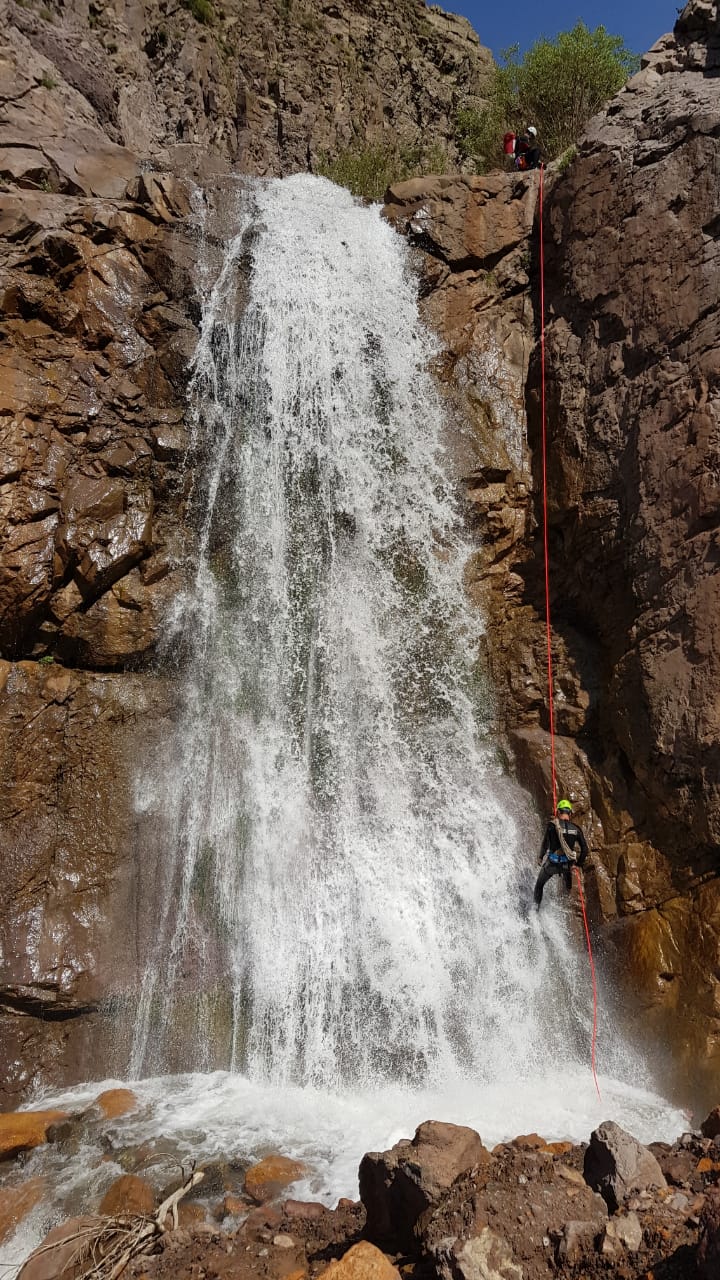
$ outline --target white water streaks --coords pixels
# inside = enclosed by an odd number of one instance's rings
[[[143,986],[130,1075],[229,1067],[260,1084],[361,1092],[387,1086],[442,1092],[561,1071],[588,1058],[592,1011],[586,962],[548,901],[545,929],[526,919],[538,833],[523,793],[502,776],[486,731],[489,695],[477,657],[481,622],[462,589],[467,546],[444,450],[445,417],[428,367],[435,345],[421,324],[406,244],[379,215],[325,180],[303,176],[259,184],[239,199],[222,269],[206,299],[192,391],[196,443],[205,460],[196,495],[201,518],[195,578],[175,621],[185,654],[185,711],[169,765],[150,789],[162,821],[156,945]],[[599,1040],[599,1069],[643,1081],[606,1022]]]

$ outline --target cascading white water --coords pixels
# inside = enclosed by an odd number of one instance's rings
[[[483,728],[488,698],[477,656],[480,622],[462,587],[468,553],[446,456],[443,411],[429,368],[434,343],[421,325],[406,246],[380,216],[325,180],[303,176],[258,186],[243,197],[222,271],[207,299],[193,385],[197,439],[207,453],[196,576],[177,621],[190,657],[182,745],[162,803],[175,817],[165,899],[169,905],[143,989],[131,1074],[168,1068],[168,1040],[182,1015],[186,1052],[173,1065],[189,1069],[210,1065],[196,1022],[203,1000],[219,1001],[217,971],[233,999],[227,1064],[257,1080],[341,1088],[404,1080],[420,1087],[467,1079],[488,1083],[501,1073],[528,1074],[586,1052],[587,1000],[572,1000],[572,951],[528,924],[517,882],[533,875],[520,793],[502,778]]]
[[[489,696],[476,655],[481,622],[462,590],[466,546],[445,446],[443,410],[428,368],[435,347],[420,323],[406,245],[379,216],[324,180],[301,177],[256,186],[238,198],[221,271],[205,292],[202,331],[192,389],[199,470],[194,505],[200,514],[194,579],[169,628],[168,651],[180,650],[185,711],[156,771],[144,760],[137,801],[157,833],[156,940],[142,989],[130,1070],[139,1108],[111,1126],[113,1150],[169,1140],[184,1155],[247,1159],[277,1148],[308,1162],[309,1178],[295,1193],[327,1201],[355,1194],[361,1153],[386,1147],[428,1118],[473,1125],[489,1143],[538,1127],[549,1138],[582,1138],[610,1115],[645,1140],[674,1138],[686,1119],[644,1088],[647,1073],[613,1032],[602,987],[600,1049],[602,1105],[596,1099],[589,1067],[591,995],[585,954],[551,885],[540,919],[527,914],[539,829],[522,792],[500,772],[486,728]],[[107,1157],[108,1134],[88,1133],[79,1157],[54,1143],[33,1153],[22,1177],[41,1176],[47,1195],[4,1246],[3,1261],[19,1263],[52,1223],[89,1209],[122,1168]],[[46,1104],[73,1111],[97,1097],[101,1084],[46,1098]]]

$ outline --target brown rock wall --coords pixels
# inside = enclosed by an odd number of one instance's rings
[[[695,1078],[710,1079],[718,1056],[718,819],[720,726],[716,693],[720,679],[717,475],[720,471],[717,275],[717,139],[720,121],[715,75],[720,53],[717,5],[693,3],[645,60],[643,70],[591,125],[568,174],[548,173],[546,197],[550,539],[558,785],[573,798],[595,855],[585,883],[593,914],[608,923],[603,952],[630,981],[632,998]],[[532,299],[537,296],[537,237],[531,233],[535,198],[525,177],[493,174],[490,179],[429,179],[395,186],[389,192],[388,215],[422,251],[426,315],[442,336],[444,351],[438,367],[467,432],[457,460],[482,545],[468,568],[468,585],[488,616],[487,655],[496,690],[498,727],[506,733],[517,773],[545,807],[551,794],[540,495],[541,489],[537,331]]]
[[[183,578],[186,434],[184,425],[187,360],[196,342],[187,272],[189,188],[163,174],[139,177],[139,159],[104,132],[94,108],[21,33],[10,28],[4,41],[0,87],[0,640],[0,831],[5,869],[0,897],[0,1058],[3,1103],[13,1104],[32,1084],[108,1074],[128,1022],[121,1015],[137,982],[145,933],[141,888],[154,869],[134,800],[137,742],[159,751],[173,713],[172,692],[163,677],[143,673],[156,653],[167,608]]]
[[[718,62],[718,6],[691,3],[680,18],[674,36],[663,39],[645,59],[642,70],[589,129],[570,172],[556,183],[548,202],[549,410],[553,435],[550,461],[551,529],[556,623],[593,638],[601,681],[595,697],[602,781],[623,778],[628,822],[605,821],[606,839],[620,839],[620,854],[612,875],[620,952],[630,959],[642,999],[690,1050],[716,1061],[719,1050],[716,978],[718,963],[717,851],[720,832],[720,680],[719,473],[720,463],[720,315],[715,284],[720,261],[717,237],[717,146],[720,112],[713,69]]]

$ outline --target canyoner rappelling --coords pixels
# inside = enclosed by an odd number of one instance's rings
[[[595,969],[580,870],[587,857],[587,846],[581,830],[573,824],[563,823],[562,815],[572,811],[572,805],[565,799],[557,800],[557,780],[555,740],[554,695],[550,590],[550,566],[548,528],[548,484],[547,465],[548,453],[547,438],[545,308],[543,204],[544,200],[544,167],[541,163],[539,172],[540,341],[541,359],[541,430],[544,570],[548,685],[548,705],[553,812],[558,816],[548,824],[540,858],[553,852],[559,855],[553,869],[544,874],[544,867],[535,886],[535,902],[539,909],[545,882],[553,875],[562,871],[568,893],[572,867],[577,883],[586,939],[592,983],[593,1003],[593,1021],[591,1047],[591,1067],[598,1098],[601,1098],[596,1069],[597,1013],[597,987]],[[579,856],[573,860],[572,851],[576,843],[579,848]],[[569,824],[574,828],[572,841],[567,840]]]

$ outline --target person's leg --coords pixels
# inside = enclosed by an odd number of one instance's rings
[[[563,869],[563,881],[566,895],[570,895],[572,888],[572,869],[568,867]]]
[[[544,887],[547,882],[556,872],[556,867],[547,861],[541,868],[536,883],[534,891],[534,900],[537,907],[541,905]]]

